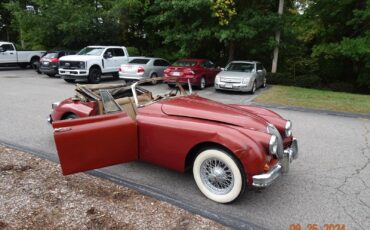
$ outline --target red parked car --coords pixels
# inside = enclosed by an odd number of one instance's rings
[[[138,85],[144,82],[153,81],[150,79],[133,84],[130,92],[125,85],[115,88],[111,86],[84,88],[79,88],[77,97],[67,100],[57,106],[55,110],[74,108],[87,115],[79,119],[55,121],[52,123],[54,130],[54,136],[63,173],[65,175],[122,163],[139,160],[148,162],[181,172],[192,168],[195,181],[201,192],[211,200],[221,203],[227,203],[233,201],[241,195],[245,187],[265,188],[276,180],[284,172],[288,172],[291,161],[297,157],[298,151],[297,141],[292,135],[292,123],[274,112],[263,108],[243,105],[228,105],[203,98],[195,94],[190,95],[177,83],[177,88],[166,94],[153,96],[151,92],[141,89]]]
[[[164,71],[164,82],[168,84],[170,87],[175,85],[176,81],[180,82],[182,84],[188,84],[188,79],[192,86],[196,86],[200,89],[204,89],[207,86],[214,85],[215,76],[222,70],[216,67],[214,63],[209,60],[203,59],[180,59],[174,63]]]

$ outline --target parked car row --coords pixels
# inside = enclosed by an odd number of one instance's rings
[[[154,57],[134,57],[130,56],[126,48],[118,46],[88,46],[78,52],[72,51],[47,51],[40,60],[36,70],[40,73],[44,73],[52,77],[58,74],[67,82],[73,83],[77,80],[87,80],[91,83],[99,83],[102,78],[112,77],[117,79],[132,80],[141,80],[151,78],[164,77],[164,83],[172,87],[178,82],[184,85],[189,84],[200,89],[203,89],[208,86],[214,86],[216,90],[237,91],[254,93],[260,87],[266,87],[266,70],[260,62],[254,61],[232,61],[224,68],[217,67],[212,61],[205,59],[181,59],[171,64],[165,59]],[[156,84],[159,82],[153,79],[152,84]]]
[[[204,89],[205,87],[214,85],[216,90],[228,90],[254,93],[259,87],[266,87],[266,71],[260,62],[252,61],[233,61],[228,64],[224,70],[216,66],[212,61],[205,59],[181,59],[175,62],[171,65],[165,60],[158,58],[150,58],[144,57],[142,58],[136,58],[130,61],[129,63],[121,65],[119,69],[119,78],[127,80],[140,80],[148,78],[155,78],[159,76],[164,76],[164,83],[168,84],[171,88],[175,85],[177,81],[181,84],[190,84],[199,88],[200,89]],[[152,81],[152,85],[158,82]]]

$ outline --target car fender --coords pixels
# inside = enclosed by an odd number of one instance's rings
[[[157,74],[156,70],[151,70],[146,77],[149,78],[153,75],[151,74],[156,74],[157,76],[158,77],[159,77],[158,72]],[[145,73],[144,72],[144,74],[145,74]]]
[[[227,133],[224,127],[222,133],[218,133],[213,139],[216,143],[220,143],[233,153],[239,160],[243,167],[248,183],[252,181],[252,176],[259,174],[264,172],[264,167],[268,160],[267,159],[268,142],[269,142],[271,135],[269,134],[257,131],[229,125]]]
[[[287,121],[287,120],[281,117],[280,115],[273,111],[265,108],[254,106],[241,105],[237,104],[232,104],[231,106],[235,108],[241,109],[248,112],[252,113],[258,116],[262,117],[267,121],[275,126],[280,132],[280,133],[284,133],[285,131],[285,125]]]
[[[104,70],[103,65],[103,58],[100,62],[96,60],[88,60],[87,63],[87,68],[86,68],[89,72],[91,68],[91,67],[96,66],[98,66],[102,72],[103,68]]]
[[[96,109],[95,102],[81,103],[83,102],[78,101],[71,103],[72,99],[68,99],[59,104],[60,105],[52,112],[51,117],[52,115],[52,120],[55,121],[62,120],[62,119],[65,114],[72,113],[76,114],[79,117],[87,117],[92,115],[96,113]]]
[[[248,130],[242,131],[243,127],[239,129],[235,126],[208,120],[175,116],[147,116],[143,114],[137,116],[139,131],[139,139],[140,159],[152,163],[181,172],[184,172],[186,168],[186,160],[189,154],[197,154],[193,150],[205,143],[214,143],[224,147],[234,154],[236,158],[240,160],[245,172],[249,177],[262,171],[267,157],[266,152],[267,148],[266,143],[270,140],[270,135],[266,133],[254,131],[250,132]]]

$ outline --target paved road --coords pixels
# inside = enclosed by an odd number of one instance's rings
[[[235,203],[227,205],[216,204],[203,197],[196,187],[190,173],[184,175],[141,162],[136,162],[102,169],[106,173],[139,184],[146,186],[172,199],[178,199],[189,207],[202,210],[217,219],[217,214],[224,216],[230,216],[269,229],[289,229],[290,224],[297,223],[301,224],[303,229],[307,229],[307,224],[318,224],[320,229],[324,229],[324,224],[345,224],[347,229],[370,229],[370,120],[284,110],[274,109],[275,111],[292,120],[294,125],[294,133],[300,142],[300,157],[292,166],[290,172],[266,190],[259,192],[247,191],[243,197]],[[63,80],[50,78],[44,75],[38,75],[31,70],[0,70],[0,140],[49,154],[48,159],[57,160],[56,152],[50,125],[46,122],[46,118],[50,111],[51,102],[60,100],[73,94],[73,85],[65,83]],[[211,87],[199,93],[203,96],[228,103],[247,103],[251,100],[252,96],[245,94],[230,93],[226,94],[216,93]],[[155,91],[160,91],[167,88],[163,86],[147,86]]]

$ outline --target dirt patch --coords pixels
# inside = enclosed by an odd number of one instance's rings
[[[222,225],[169,204],[143,195],[135,191],[115,184],[109,181],[84,174],[79,174],[66,177],[62,175],[58,164],[43,160],[26,153],[0,146],[0,229],[226,229]]]

